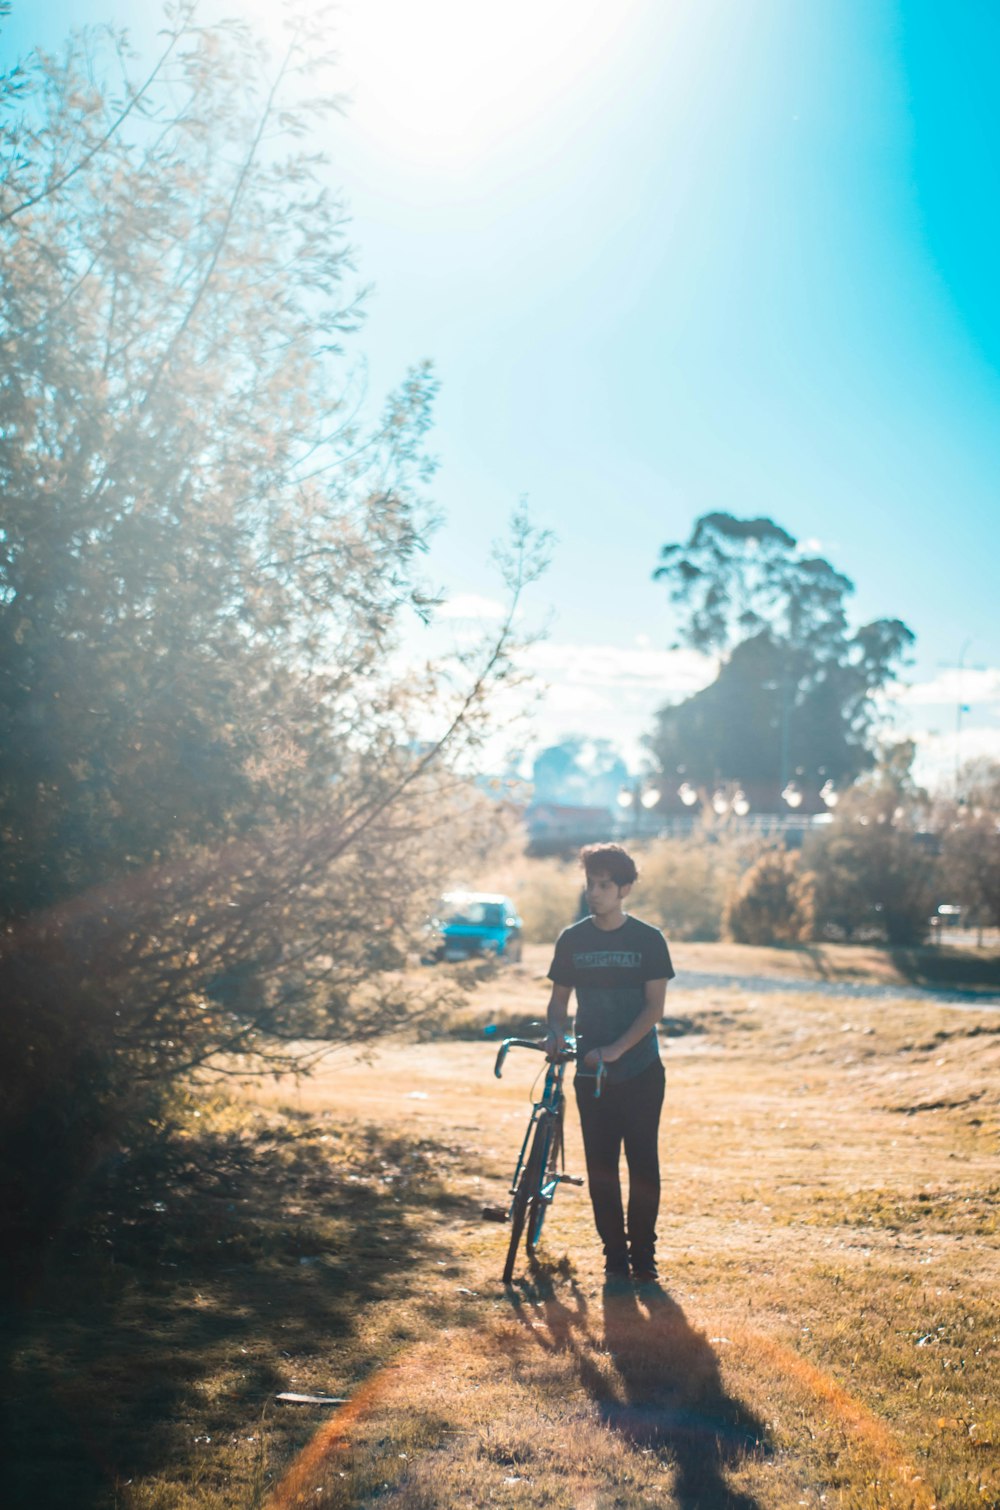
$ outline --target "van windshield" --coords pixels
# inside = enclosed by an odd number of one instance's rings
[[[490,902],[475,902],[470,899],[462,905],[461,909],[448,912],[447,920],[448,924],[496,927],[504,926],[507,911],[501,904]]]

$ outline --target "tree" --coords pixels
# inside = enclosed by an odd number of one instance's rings
[[[872,764],[878,693],[893,680],[913,634],[899,620],[880,620],[851,632],[845,603],[854,585],[822,558],[800,554],[794,537],[768,518],[742,520],[720,512],[698,518],[687,543],[664,546],[654,578],[666,582],[672,603],[681,611],[680,638],[691,647],[721,657],[717,681],[681,704],[661,709],[648,744],[668,778],[682,766],[690,778],[707,787],[731,780],[742,784],[755,806],[773,809],[789,778],[796,775],[815,792],[826,780],[845,785]]]
[[[769,849],[761,855],[739,880],[727,901],[723,919],[724,932],[736,942],[755,945],[796,944],[812,939],[815,917],[815,877],[800,866],[800,855],[781,849]]]
[[[122,38],[73,38],[61,60],[39,55],[5,82],[0,119],[0,482],[4,498],[0,553],[0,991],[4,1016],[3,1131],[22,1154],[61,1128],[63,1154],[145,1104],[169,1079],[222,1054],[264,1053],[281,1064],[303,1038],[365,1040],[422,1010],[398,971],[478,807],[455,762],[481,738],[490,686],[511,676],[512,613],[545,548],[521,517],[503,562],[512,611],[478,668],[460,685],[391,672],[401,625],[432,608],[417,569],[432,521],[424,443],[436,384],[429,368],[416,368],[370,424],[341,347],[360,319],[343,212],[308,137],[312,119],[333,101],[303,99],[305,83],[323,63],[318,35],[298,25],[274,69],[245,27],[199,27],[185,6],[172,13],[161,56],[142,84],[133,84]]]
[[[940,884],[948,900],[961,906],[964,920],[981,930],[985,927],[1000,927],[1000,763],[987,760],[967,762],[959,774],[957,800],[941,802],[935,815],[936,826],[941,835],[941,865]]]
[[[839,802],[834,820],[823,833],[810,835],[803,858],[816,877],[816,919],[819,936],[861,940],[878,939],[893,945],[918,945],[926,936],[934,904],[935,854],[925,827],[929,806],[926,793],[913,782],[912,765],[915,749],[912,740],[884,747],[875,770],[866,776]]]

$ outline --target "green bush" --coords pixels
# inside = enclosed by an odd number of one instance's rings
[[[726,933],[736,942],[756,945],[795,944],[807,941],[813,936],[815,917],[815,876],[801,869],[798,854],[781,849],[770,849],[760,856],[735,886],[726,904],[724,922]]]

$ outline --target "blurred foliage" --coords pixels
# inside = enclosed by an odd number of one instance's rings
[[[161,58],[139,85],[122,35],[93,31],[71,39],[61,57],[37,55],[0,83],[0,483],[4,497],[0,549],[0,990],[6,1050],[0,1084],[12,1196],[31,1197],[33,1168],[82,1161],[123,1123],[154,1122],[166,1082],[223,1052],[286,1061],[304,1037],[364,1040],[432,1010],[439,984],[417,998],[399,972],[457,852],[485,853],[505,826],[504,808],[477,797],[455,766],[483,738],[490,689],[513,678],[511,625],[522,587],[541,569],[544,545],[520,515],[500,562],[511,610],[496,638],[455,673],[402,674],[393,661],[401,622],[432,609],[417,570],[434,519],[426,489],[433,469],[424,449],[436,384],[427,366],[411,372],[371,423],[342,345],[360,320],[343,210],[309,137],[316,117],[337,106],[322,73],[329,61],[321,33],[296,24],[277,66],[241,24],[199,25],[184,5],[169,12]]]
[[[828,778],[843,785],[871,766],[877,707],[873,697],[891,682],[914,635],[897,619],[881,619],[851,632],[845,607],[854,585],[823,558],[805,554],[791,535],[768,518],[742,520],[720,512],[699,517],[687,543],[664,545],[655,578],[664,582],[679,613],[679,641],[721,659],[716,682],[677,705],[662,708],[647,743],[669,784],[680,769],[693,784],[708,788],[731,780],[742,785],[756,810],[778,811],[780,789],[793,773],[815,794]]]
[[[518,889],[516,900],[525,925],[524,935],[526,942],[553,944],[559,933],[581,916],[582,881],[577,867],[561,865],[559,861],[545,859],[531,863],[546,867],[546,873],[542,876],[529,875]]]
[[[525,856],[520,843],[513,842],[505,850],[494,854],[488,869],[477,877],[476,885],[482,889],[499,891],[511,897],[523,921],[523,937],[526,943],[552,945],[561,931],[581,916],[583,877],[579,863],[554,857],[538,858]]]
[[[730,813],[718,819],[706,810],[689,836],[653,838],[635,849],[640,878],[629,897],[628,909],[659,927],[674,941],[713,941],[727,935],[738,942],[799,944],[814,938],[905,946],[923,943],[940,900],[961,906],[963,921],[978,927],[998,926],[997,889],[1000,870],[1000,767],[989,761],[970,763],[961,774],[961,798],[932,803],[912,778],[913,743],[883,746],[875,769],[842,795],[835,812],[824,826],[808,826],[802,852],[783,850],[772,839],[744,828]],[[527,942],[549,944],[581,914],[582,875],[576,862],[524,855],[519,841],[494,854],[474,883],[514,897],[523,917]],[[960,972],[951,960],[947,970],[957,978]]]
[[[664,930],[672,940],[714,940],[720,937],[723,908],[730,889],[759,852],[759,841],[739,839],[721,823],[683,839],[662,838],[645,844],[635,852],[640,877],[628,898],[627,909]],[[583,873],[578,863],[554,857],[537,858],[517,851],[512,846],[505,856],[499,856],[477,880],[477,884],[509,894],[516,903],[524,922],[524,938],[529,943],[552,945],[561,931],[586,913]]]
[[[927,829],[928,797],[912,780],[913,742],[905,741],[883,748],[877,768],[846,793],[837,807],[835,819],[822,833],[811,835],[805,848],[805,861],[816,876],[816,926],[820,937],[881,940],[893,945],[916,944],[925,938],[936,902],[936,848]]]
[[[690,837],[661,839],[649,844],[640,859],[640,878],[636,890],[636,907],[644,918],[662,928],[670,939],[712,941],[721,937],[723,913],[726,899],[755,853],[756,846],[707,828]]]
[[[770,849],[760,856],[741,878],[727,900],[723,918],[724,932],[735,942],[756,945],[783,945],[809,942],[813,936],[815,917],[815,876],[803,870],[797,853],[781,849]]]
[[[961,906],[964,923],[977,928],[1000,927],[1000,761],[976,760],[966,764],[959,773],[956,798],[939,802],[935,815],[935,826],[940,831],[942,848],[940,873],[941,899]]]

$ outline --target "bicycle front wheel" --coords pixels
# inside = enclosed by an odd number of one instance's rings
[[[534,1209],[535,1202],[539,1197],[545,1171],[548,1146],[548,1118],[537,1124],[528,1156],[524,1163],[520,1179],[511,1205],[510,1218],[511,1229],[507,1255],[503,1275],[503,1284],[510,1284],[512,1277],[518,1248],[530,1206]]]
[[[562,1124],[562,1106],[558,1111],[546,1120],[545,1134],[541,1154],[540,1175],[537,1186],[529,1201],[527,1225],[526,1248],[529,1259],[533,1259],[539,1242],[546,1214],[552,1198],[544,1195],[541,1190],[545,1183],[557,1176],[561,1150]]]

